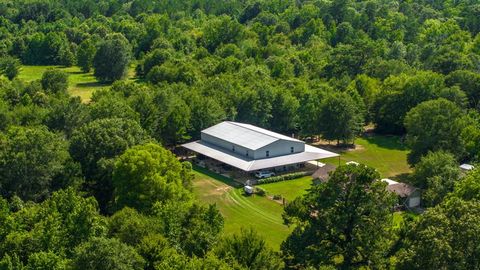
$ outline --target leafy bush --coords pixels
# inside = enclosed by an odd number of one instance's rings
[[[255,194],[259,195],[260,196],[265,196],[266,194],[266,193],[265,189],[258,187],[256,187],[255,190]]]
[[[257,181],[257,185],[265,184],[270,183],[278,182],[283,181],[296,179],[311,174],[308,172],[297,172],[295,173],[285,174],[283,175],[260,179]]]
[[[273,195],[273,199],[276,200],[281,200],[283,198],[282,195]]]

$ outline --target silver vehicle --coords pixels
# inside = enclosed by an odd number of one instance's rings
[[[275,176],[275,173],[270,171],[258,171],[255,173],[255,177],[261,179],[270,177]]]

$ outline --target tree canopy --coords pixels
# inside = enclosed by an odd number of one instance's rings
[[[380,175],[375,170],[361,164],[341,166],[336,169],[327,182],[312,187],[307,194],[287,205],[284,216],[285,222],[296,224],[291,234],[282,245],[282,250],[287,265],[293,267],[316,267],[329,265],[344,269],[355,268],[372,265],[384,265],[383,256],[388,248],[388,227],[391,215],[390,210],[394,202],[394,197],[385,190],[386,184],[378,180]]]
[[[168,0],[28,0],[0,2],[0,269],[290,269],[307,268],[478,269],[478,219],[480,139],[480,5],[475,1],[392,1],[376,0],[246,1]],[[369,134],[395,135],[405,145],[412,174],[391,177],[418,187],[425,213],[395,212],[400,208],[386,191],[380,175],[370,167],[340,166],[327,182],[315,181],[306,195],[286,203],[284,221],[294,227],[281,247],[271,247],[254,231],[247,229],[227,236],[223,231],[224,221],[232,217],[225,209],[200,202],[193,192],[192,164],[175,158],[180,143],[199,138],[201,130],[225,120],[251,124],[303,140],[319,138],[319,144],[342,143],[332,147],[348,159],[352,156],[343,147],[361,136],[370,143]],[[459,170],[459,163],[471,163],[478,168],[468,172]],[[389,167],[388,158],[372,161]],[[80,77],[88,82],[75,81]]]
[[[132,207],[141,211],[149,211],[155,202],[177,201],[175,202],[188,201],[191,196],[188,188],[193,177],[190,168],[181,164],[172,153],[158,145],[151,143],[150,144],[135,146],[129,149],[117,159],[114,166],[112,179],[114,190],[114,203],[119,210],[125,206]]]

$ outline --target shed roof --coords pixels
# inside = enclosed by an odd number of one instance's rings
[[[411,195],[418,189],[410,185],[403,183],[397,183],[395,184],[390,184],[387,186],[387,190],[394,193],[403,198],[411,196]]]
[[[474,168],[474,166],[470,164],[464,164],[460,165],[460,168],[464,170],[473,170]]]
[[[302,141],[277,133],[258,127],[249,124],[227,121],[225,121],[203,130],[202,133],[212,136],[252,150],[256,150],[279,140],[285,140],[303,143]]]

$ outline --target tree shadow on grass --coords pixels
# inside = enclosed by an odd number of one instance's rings
[[[67,74],[74,75],[84,74],[89,75],[89,73],[87,73],[80,71],[67,71]]]
[[[346,152],[350,151],[355,150],[355,146],[353,145],[345,145],[339,144],[341,145],[336,145],[336,143],[330,143],[322,141],[323,142],[319,142],[312,144],[312,145],[316,147],[339,154],[343,154]]]
[[[225,184],[230,186],[236,188],[242,187],[243,185],[230,178],[219,174],[202,167],[196,165],[192,165],[194,170],[201,173],[206,175]]]
[[[392,177],[390,177],[394,180],[399,182],[411,184],[411,173],[400,173],[402,174],[398,174]]]
[[[109,83],[93,82],[87,82],[83,83],[77,83],[76,86],[78,88],[86,88],[101,87],[105,87],[110,85]]]
[[[402,142],[402,138],[400,136],[390,135],[367,135],[361,137],[366,140],[368,143],[376,145],[379,147],[391,150],[408,150],[405,144]]]

